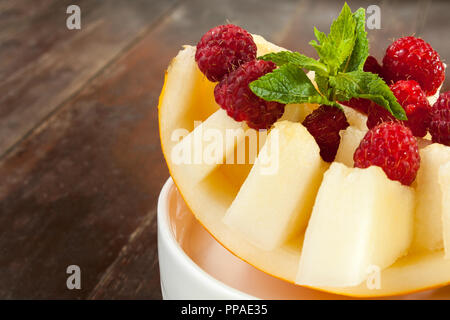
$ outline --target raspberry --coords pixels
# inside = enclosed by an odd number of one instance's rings
[[[321,105],[318,109],[314,110],[311,114],[307,116],[303,122],[303,124],[315,139],[320,149],[320,154],[323,160],[331,163],[335,158],[340,142],[340,138],[339,131],[347,128],[349,124],[343,111],[335,107],[325,105]]]
[[[369,107],[371,104],[375,104],[370,100],[361,98],[353,98],[348,101],[341,103],[359,111],[366,114],[368,113]],[[376,59],[376,58],[372,56],[368,56],[368,57],[365,62],[363,69],[363,71],[372,73],[377,74],[381,77],[382,77],[382,68]]]
[[[382,68],[380,64],[378,62],[376,58],[372,56],[368,56],[365,62],[363,69],[363,71],[368,72],[370,72],[379,75],[380,77],[384,77],[382,75]]]
[[[374,103],[369,106],[368,111],[368,116],[366,124],[369,129],[373,128],[381,123],[386,122],[393,121],[397,121],[395,117],[388,111],[386,109],[379,105]]]
[[[418,83],[413,80],[400,80],[390,86],[391,90],[404,110],[409,120],[403,122],[403,124],[410,128],[413,134],[418,137],[423,137],[426,135],[430,121],[430,106],[425,94]],[[381,122],[392,121],[396,121],[396,119],[385,109],[378,105],[374,104],[370,106],[367,123],[368,128],[372,128]]]
[[[397,122],[384,122],[368,131],[354,154],[354,166],[360,168],[366,168],[373,165],[381,167],[389,179],[398,181],[405,185],[409,185],[415,180],[420,164],[420,156],[417,141],[410,129]]]
[[[249,127],[256,129],[268,129],[277,120],[283,115],[285,105],[275,102],[266,101],[256,96],[249,88],[249,83],[274,70],[276,66],[273,62],[260,60],[253,60],[242,65],[221,80],[214,90],[215,100],[222,108],[226,110],[228,115],[237,121],[246,121]]]
[[[390,86],[391,89],[399,103],[404,109],[408,118],[409,119],[403,123],[410,128],[413,134],[418,137],[423,137],[426,135],[430,122],[430,109],[431,107],[426,97],[419,84],[413,80],[409,80],[405,81],[399,81]]]
[[[214,82],[222,80],[225,75],[234,70],[242,64],[256,58],[257,48],[252,36],[246,30],[231,24],[214,27],[206,33],[205,33],[197,45],[195,59],[200,69],[210,81]]]
[[[348,101],[342,102],[341,101],[342,104],[352,108],[362,113],[367,114],[368,114],[369,110],[371,104],[375,104],[370,100],[362,98],[353,98]]]
[[[450,146],[450,91],[443,93],[441,93],[438,99],[431,109],[431,119],[429,131],[432,136],[432,141],[435,142]]]
[[[395,82],[399,80],[416,80],[420,85],[427,96],[434,95],[443,82],[445,77],[443,64],[438,53],[427,43],[424,40],[409,36],[397,40],[387,48],[383,61],[383,74],[388,82]]]

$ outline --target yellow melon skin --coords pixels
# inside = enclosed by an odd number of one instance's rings
[[[164,86],[159,101],[159,124],[162,149],[171,175],[186,203],[199,221],[213,237],[231,252],[258,269],[275,277],[294,283],[298,268],[301,251],[302,233],[270,251],[262,250],[248,242],[243,236],[223,223],[223,217],[234,199],[252,166],[250,165],[220,165],[200,182],[194,183],[190,180],[185,167],[174,165],[171,159],[172,148],[180,141],[172,141],[172,134],[174,130],[182,128],[192,131],[194,127],[194,121],[204,121],[219,108],[214,100],[213,91],[215,84],[208,81],[197,68],[194,57],[196,47],[186,46],[173,60],[166,73]],[[338,294],[357,297],[372,297],[398,295],[443,286],[450,283],[450,260],[444,258],[444,251],[403,257],[391,266],[381,272],[381,289],[371,290],[364,285],[344,288],[314,287],[316,289]],[[259,36],[254,36],[258,49],[258,55],[283,49],[267,42]],[[316,106],[310,106],[312,111]]]

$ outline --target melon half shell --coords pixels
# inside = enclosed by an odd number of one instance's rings
[[[174,141],[173,133],[180,129],[191,132],[194,128],[194,121],[203,121],[220,108],[215,102],[213,92],[215,84],[208,81],[198,69],[194,59],[195,47],[185,46],[172,61],[166,72],[164,85],[159,100],[159,122],[161,145],[170,173],[184,200],[197,219],[214,238],[231,252],[256,268],[272,276],[295,284],[295,282],[302,246],[302,236],[295,237],[281,246],[269,251],[263,250],[251,244],[240,234],[227,227],[222,221],[224,216],[251,168],[251,164],[233,165],[220,165],[200,181],[192,181],[188,167],[175,164],[171,158],[172,150],[179,141]],[[338,288],[328,287],[316,287],[315,289],[337,294],[359,297],[370,297],[400,295],[443,286],[450,283],[450,259],[444,259],[444,251],[439,251],[406,256],[400,259],[391,266],[380,273],[381,287],[377,289],[370,289],[365,282],[355,287]],[[254,39],[258,48],[258,56],[283,49],[266,41],[262,37],[254,35]]]

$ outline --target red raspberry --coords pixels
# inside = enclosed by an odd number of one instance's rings
[[[432,137],[432,141],[435,142],[450,146],[450,91],[443,93],[441,93],[438,99],[431,109],[431,121],[429,130]]]
[[[399,103],[404,109],[409,120],[403,122],[405,125],[410,128],[413,134],[418,137],[423,137],[426,135],[430,122],[430,112],[431,106],[420,86],[416,81],[412,80],[406,81],[399,81],[390,86],[391,89]]]
[[[383,122],[397,121],[397,119],[386,110],[386,109],[379,105],[374,103],[369,106],[367,122],[366,121],[367,126],[369,129],[373,128]]]
[[[339,131],[347,128],[349,124],[343,111],[335,107],[325,105],[321,105],[318,109],[314,110],[311,114],[307,116],[303,122],[303,124],[315,139],[320,149],[320,154],[323,160],[329,162],[334,161],[340,142],[340,138]]]
[[[428,97],[435,94],[440,86],[443,82],[445,77],[443,64],[438,53],[427,43],[424,40],[409,36],[397,40],[387,48],[383,61],[383,73],[387,81],[391,82],[395,82],[399,80],[416,80],[420,85]]]
[[[381,78],[382,76],[382,68],[380,64],[378,62],[376,58],[372,56],[368,56],[365,62],[363,69],[363,71],[368,72],[370,72],[379,75]]]
[[[403,122],[403,124],[410,128],[413,134],[418,137],[423,137],[426,135],[430,121],[430,106],[425,94],[418,83],[413,80],[400,80],[390,86],[391,90],[406,113],[408,120]],[[390,114],[386,109],[376,104],[370,105],[367,123],[368,128],[372,128],[381,122],[392,121],[396,121],[395,117]]]
[[[197,45],[195,59],[200,69],[210,81],[214,82],[222,80],[225,75],[234,70],[242,64],[256,58],[257,48],[252,36],[246,30],[231,24],[214,27],[206,33],[205,33]]]
[[[366,168],[373,165],[381,167],[389,179],[399,181],[405,185],[409,185],[415,180],[420,164],[420,156],[417,141],[410,129],[397,122],[384,122],[368,131],[354,154],[354,166],[360,168]]]
[[[274,70],[276,66],[273,62],[260,60],[253,60],[242,65],[221,80],[214,90],[215,100],[222,108],[226,110],[228,115],[237,121],[246,121],[249,127],[256,129],[268,129],[277,120],[283,115],[285,105],[275,102],[265,101],[254,94],[249,88],[249,83]]]
[[[367,114],[369,110],[369,107],[372,102],[371,100],[360,98],[353,98],[348,101],[342,102],[341,101],[342,104],[352,108],[362,113]]]
[[[375,104],[371,100],[360,98],[353,98],[348,101],[341,103],[343,104],[359,111],[366,114],[368,113],[369,107],[371,104]],[[369,55],[365,62],[363,69],[363,71],[372,73],[377,74],[381,77],[382,77],[382,68],[378,62],[375,57]]]

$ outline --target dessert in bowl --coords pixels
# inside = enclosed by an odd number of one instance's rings
[[[333,23],[329,35],[315,30],[317,41],[310,42],[318,52],[319,60],[286,50],[233,25],[219,26],[208,31],[196,46],[185,46],[172,61],[167,71],[159,105],[159,120],[162,148],[172,177],[186,203],[200,224],[222,245],[238,257],[267,274],[290,283],[336,294],[357,297],[383,297],[409,293],[444,286],[450,282],[450,227],[449,196],[450,129],[449,94],[438,94],[444,78],[445,67],[437,53],[423,40],[412,37],[400,38],[387,49],[382,66],[373,58],[368,58],[368,45],[363,8],[353,13],[346,4],[340,15]]]
[[[215,240],[196,219],[187,206],[170,177],[161,191],[158,204],[158,241],[161,284],[164,299],[308,299],[353,299],[346,296],[327,293],[292,284],[276,278],[256,269],[231,253]],[[392,299],[448,299],[450,295],[450,286],[438,289],[392,297]]]

